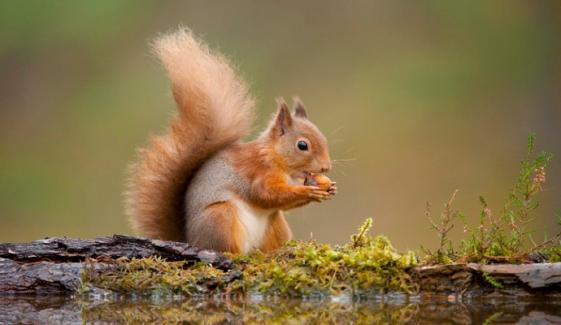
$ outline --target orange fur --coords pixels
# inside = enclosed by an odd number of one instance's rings
[[[270,217],[270,222],[265,234],[265,239],[260,250],[266,253],[276,249],[280,247],[284,242],[291,239],[292,234],[288,225],[281,211],[279,211]]]
[[[127,213],[135,229],[146,236],[154,238],[180,241],[185,240],[184,227],[185,222],[184,195],[189,180],[195,170],[210,156],[221,149],[241,139],[249,132],[253,117],[254,102],[244,81],[239,78],[229,64],[222,56],[211,53],[206,46],[194,38],[190,31],[186,29],[181,30],[162,36],[153,43],[154,51],[162,62],[169,76],[174,97],[179,109],[179,115],[172,120],[170,129],[167,134],[153,138],[148,148],[139,150],[138,162],[132,164],[126,197]]]
[[[236,208],[230,202],[219,202],[208,207],[205,210],[202,218],[205,219],[207,224],[212,224],[213,228],[204,229],[204,233],[192,239],[190,243],[196,246],[223,252],[230,252],[236,254],[242,253],[243,248],[242,246],[245,239],[245,230],[239,219]]]

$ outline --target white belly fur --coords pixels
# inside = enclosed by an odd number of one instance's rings
[[[238,209],[238,215],[246,231],[246,239],[242,247],[243,253],[247,253],[253,250],[261,247],[267,227],[269,223],[270,216],[275,210],[269,210],[259,209],[251,206],[239,199],[236,198],[231,200]]]

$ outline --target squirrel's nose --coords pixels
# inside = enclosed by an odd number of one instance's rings
[[[328,172],[331,168],[331,164],[327,164],[329,165],[326,165],[322,167],[321,168],[321,172],[323,173]]]

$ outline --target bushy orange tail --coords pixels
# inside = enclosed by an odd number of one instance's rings
[[[218,54],[210,52],[207,46],[196,39],[188,29],[182,28],[177,31],[161,36],[153,44],[153,49],[163,64],[169,77],[174,98],[179,108],[179,114],[172,121],[167,134],[152,138],[148,147],[139,150],[139,160],[131,166],[131,173],[126,194],[127,213],[136,231],[151,238],[180,241],[185,241],[185,229],[184,195],[193,172],[212,154],[244,137],[249,132],[253,119],[254,101],[249,94],[247,85],[235,72],[226,59]]]

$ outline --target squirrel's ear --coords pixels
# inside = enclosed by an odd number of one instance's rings
[[[273,130],[274,130],[276,134],[283,136],[292,125],[292,117],[289,110],[288,106],[285,101],[281,98],[277,98],[278,111],[276,115],[275,122],[273,126]]]
[[[304,105],[302,101],[298,97],[294,97],[293,99],[294,105],[294,111],[295,111],[294,115],[297,117],[303,118],[307,118],[307,113]]]

